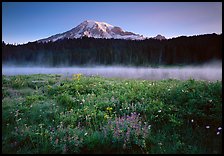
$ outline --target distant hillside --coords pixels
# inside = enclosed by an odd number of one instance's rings
[[[85,37],[77,39],[65,39],[52,42],[43,43],[41,42],[32,42],[22,45],[6,45],[3,41],[2,46],[2,58],[3,64],[9,63],[21,65],[31,64],[38,65],[44,65],[53,66],[64,65],[68,66],[75,65],[86,65],[90,64],[103,65],[113,65],[117,64],[124,65],[162,65],[197,64],[203,63],[212,60],[222,60],[222,35],[212,34],[207,34],[205,35],[191,36],[189,37],[183,36],[171,39],[163,40],[152,39],[138,40],[107,39],[98,39]]]

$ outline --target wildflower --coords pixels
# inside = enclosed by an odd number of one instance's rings
[[[217,135],[221,134],[219,133],[221,132],[217,132]]]
[[[15,116],[16,118],[19,114],[19,110],[17,110]]]
[[[193,123],[194,121],[192,118],[191,122]]]
[[[210,104],[212,101],[213,100],[209,100]]]
[[[39,124],[39,125],[42,130],[42,126],[45,124]]]
[[[151,127],[151,125],[149,125],[148,128],[149,130]]]
[[[218,130],[221,130],[223,128],[219,127]]]
[[[162,146],[163,145],[160,141],[158,144],[158,145]]]
[[[111,111],[112,111],[113,108],[111,107],[107,107],[106,110]]]
[[[21,120],[21,119],[20,117],[17,121],[17,122]]]
[[[59,139],[58,138],[55,140],[55,144],[58,144]]]
[[[67,151],[66,145],[64,145],[63,152],[66,153]]]
[[[206,126],[207,129],[211,128],[209,127],[211,126]]]
[[[115,99],[112,95],[111,100],[113,103],[115,100]]]
[[[74,79],[79,81],[81,76],[83,75],[81,74],[73,74],[73,79]]]
[[[83,135],[86,136],[88,133],[87,132]]]
[[[162,110],[157,111],[160,113],[161,111]]]
[[[109,117],[106,113],[104,116],[105,119],[108,119]]]
[[[123,144],[123,149],[126,149],[126,144]]]

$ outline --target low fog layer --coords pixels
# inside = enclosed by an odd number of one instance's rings
[[[2,75],[17,75],[38,74],[62,74],[70,77],[74,74],[80,73],[87,76],[96,75],[107,77],[129,78],[136,79],[140,79],[157,80],[173,78],[174,79],[186,80],[191,78],[199,80],[207,80],[211,81],[222,80],[222,66],[220,62],[219,64],[203,65],[199,66],[171,67],[167,68],[167,67],[152,68],[148,67],[131,67],[113,66],[109,66],[87,67],[62,67],[58,68],[48,67],[19,67],[7,66],[3,66],[2,71]]]

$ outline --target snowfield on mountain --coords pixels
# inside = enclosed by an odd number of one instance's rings
[[[50,41],[54,42],[60,39],[63,39],[67,38],[68,39],[81,38],[85,36],[88,37],[98,38],[102,38],[111,39],[111,38],[116,39],[120,39],[139,40],[143,40],[147,38],[142,35],[136,34],[135,33],[126,31],[119,27],[103,22],[99,22],[91,20],[87,20],[83,22],[76,27],[66,32],[59,34],[54,35],[50,37],[43,39],[37,41],[40,42],[50,42]]]

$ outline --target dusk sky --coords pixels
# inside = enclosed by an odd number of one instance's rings
[[[168,38],[176,37],[184,35],[187,36],[215,33],[220,34],[222,33],[222,2],[144,2],[2,2],[2,40],[8,43],[25,43],[34,41],[67,31],[75,27],[82,22],[86,20],[95,20],[101,22],[105,22],[115,26],[118,26],[127,31],[129,31],[148,37],[155,37],[158,33]]]

